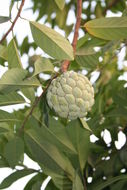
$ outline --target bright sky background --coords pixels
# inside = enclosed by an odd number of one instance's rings
[[[30,43],[33,39],[30,31],[29,23],[28,22],[24,20],[19,18],[14,28],[14,34],[16,34],[18,39],[19,43],[23,43],[22,42],[25,36],[29,34],[29,39]],[[38,14],[38,13],[33,14],[32,11],[27,9],[27,8],[31,7],[32,3],[30,0],[27,0],[24,7],[21,16],[30,20],[35,20]],[[23,188],[27,182],[33,175],[33,173],[31,176],[25,177],[19,180],[10,187],[5,190],[23,190]],[[9,14],[9,6],[10,0],[3,0],[0,6],[0,16],[8,16]],[[117,148],[120,149],[123,145],[125,143],[126,139],[125,135],[121,132],[120,131],[118,138],[118,142],[115,143]],[[3,168],[5,169],[0,169],[0,182],[7,176],[11,173],[12,173],[12,170],[7,168]],[[39,169],[39,166],[35,163],[32,161],[25,155],[24,163],[29,167],[32,168]],[[10,26],[10,25],[9,21],[8,23],[0,24],[0,40],[2,36],[7,30]],[[105,140],[110,146],[111,140],[111,136],[108,130],[106,130],[102,133],[102,137],[103,135]],[[25,69],[27,65],[27,57],[25,54],[22,58],[22,62]],[[73,16],[73,12],[70,12],[68,22],[72,22],[73,20],[75,23],[75,19]],[[16,6],[15,6],[12,11],[12,18],[15,18],[15,16],[17,13],[17,11]],[[119,58],[119,62],[121,63],[123,59],[125,50],[123,49],[121,54]],[[2,76],[2,75],[7,69],[0,66],[0,76]],[[39,47],[36,51],[36,54],[40,54],[43,53],[42,50],[41,51]],[[94,142],[97,140],[92,134],[91,139],[91,141]],[[10,41],[12,37],[12,36],[11,32],[7,38],[8,41]],[[35,54],[34,53],[34,51],[32,48],[29,53],[31,55]],[[73,34],[72,33],[69,37],[70,42],[71,41],[73,36]],[[56,30],[62,33],[63,35],[63,32],[56,27]],[[14,107],[16,110],[16,106],[13,107],[9,109],[11,110],[12,111]],[[112,15],[110,11],[108,15],[109,16],[111,16]],[[82,36],[82,32],[80,30],[80,36]],[[117,16],[121,16],[119,13],[118,15],[114,15]],[[39,22],[42,22],[43,24],[43,19]],[[41,190],[45,189],[44,188],[43,186]],[[8,107],[7,109],[3,108],[8,111]],[[127,76],[124,77],[127,78]]]

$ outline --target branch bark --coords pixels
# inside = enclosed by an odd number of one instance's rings
[[[24,130],[25,125],[29,118],[32,114],[33,112],[40,100],[45,94],[47,90],[53,79],[54,79],[58,76],[58,72],[55,76],[50,79],[47,85],[39,97],[36,98],[30,110],[30,111],[25,118],[19,130],[19,136]]]
[[[25,0],[22,0],[22,1],[17,14],[14,20],[15,21],[13,21],[11,26],[8,30],[4,35],[0,41],[0,44],[5,40],[8,35],[13,29],[17,21],[20,16],[21,12],[25,2]]]
[[[72,45],[74,54],[75,56],[77,42],[78,38],[79,30],[81,22],[81,18],[82,8],[82,0],[77,0],[77,13],[76,22],[74,35]],[[70,64],[70,61],[66,60],[65,60],[62,65],[61,70],[63,72],[67,71],[68,68]]]

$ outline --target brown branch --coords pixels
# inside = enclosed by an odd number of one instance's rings
[[[14,20],[15,21],[13,21],[11,26],[8,30],[4,35],[0,41],[0,44],[5,40],[9,33],[13,30],[14,26],[16,23],[16,22],[20,16],[21,12],[25,2],[25,0],[22,0],[22,1],[17,14]]]
[[[84,179],[84,190],[87,190],[86,181],[86,179]]]
[[[74,53],[75,56],[77,42],[78,38],[79,28],[80,28],[81,20],[82,6],[82,0],[77,0],[77,16],[75,28],[74,36],[72,44],[73,49]]]
[[[36,98],[32,106],[30,111],[25,118],[19,130],[19,134],[21,134],[24,130],[25,125],[29,118],[32,114],[35,108],[39,102],[40,100],[45,94],[47,90],[53,79],[54,79],[58,76],[58,72],[55,76],[50,79],[47,85],[39,97]]]
[[[72,45],[74,54],[75,56],[77,42],[78,38],[79,28],[80,28],[81,20],[82,6],[82,0],[77,0],[77,13],[76,22],[74,35]],[[66,60],[65,60],[62,65],[61,70],[63,72],[67,71],[68,68],[70,64],[70,61]]]
[[[105,15],[107,11],[108,10],[112,8],[114,6],[119,2],[121,1],[119,0],[113,0],[113,2],[112,0],[104,10],[103,13]]]

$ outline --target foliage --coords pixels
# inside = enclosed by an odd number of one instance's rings
[[[3,75],[0,80],[0,168],[10,167],[15,171],[0,183],[0,189],[7,188],[17,180],[23,177],[31,174],[35,174],[25,186],[23,190],[39,190],[42,184],[47,177],[51,175],[51,179],[46,187],[46,190],[55,190],[59,189],[68,190],[119,190],[125,190],[127,185],[127,176],[126,172],[127,166],[127,143],[119,151],[114,144],[118,139],[118,134],[121,130],[126,136],[127,130],[127,100],[126,80],[119,80],[125,74],[127,69],[125,64],[127,57],[126,44],[127,46],[127,30],[126,1],[112,0],[106,0],[102,2],[101,0],[91,1],[83,0],[81,29],[84,34],[78,41],[75,56],[73,54],[73,48],[67,38],[73,29],[73,24],[68,25],[67,21],[70,9],[76,16],[77,8],[76,0],[65,1],[63,0],[32,0],[33,4],[31,8],[33,12],[39,11],[39,13],[36,21],[29,22],[34,42],[30,43],[27,35],[20,45],[16,36],[7,44],[4,40],[0,46],[0,63],[4,68],[8,64],[8,69]],[[58,117],[54,111],[49,109],[46,100],[46,92],[51,80],[59,74],[61,66],[64,60],[70,60],[69,70],[73,70],[81,73],[85,71],[88,78],[92,80],[93,76],[97,78],[93,84],[95,92],[95,103],[90,113],[83,119],[78,119],[71,121]],[[41,170],[35,170],[24,165],[24,154],[27,154],[31,159],[39,164]],[[20,104],[26,103],[23,109],[20,109],[11,113],[2,110],[2,106]],[[39,46],[48,56],[38,55],[29,56],[29,51],[32,46],[35,50]],[[107,145],[102,134],[106,129],[110,132],[112,140],[110,144]],[[29,61],[27,69],[23,69],[23,64],[20,57],[26,53]],[[121,12],[121,17],[114,17],[106,18],[106,13],[109,10],[115,13]],[[124,47],[125,54],[121,66],[119,63],[119,54]],[[42,87],[43,91],[43,95],[39,98],[36,97],[38,87]],[[11,19],[11,16],[7,17],[0,16],[0,23],[6,22]],[[22,3],[17,0],[12,0],[10,6],[10,16],[15,3]],[[90,142],[90,137],[93,133],[99,139],[94,143]],[[55,31],[56,26],[65,32],[65,37]],[[48,73],[49,78],[45,79],[41,77],[40,73],[44,75]],[[38,23],[42,17],[44,20],[43,24]],[[90,184],[88,178],[92,176],[92,181]],[[51,27],[47,27],[45,23],[50,23]],[[22,170],[18,170],[17,166],[22,166]],[[124,167],[125,171],[124,174],[121,172]],[[33,72],[30,72],[30,68],[33,68]],[[57,67],[59,73],[55,72]]]

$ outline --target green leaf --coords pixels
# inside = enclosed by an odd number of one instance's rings
[[[78,49],[84,45],[88,40],[89,39],[91,38],[91,35],[87,33],[86,32],[85,36],[81,37],[77,42],[76,48]]]
[[[8,48],[2,45],[0,45],[0,57],[4,59],[5,60],[7,60],[8,54],[7,49]]]
[[[32,189],[33,190],[40,190],[42,185],[42,182],[41,181],[37,181],[33,184]]]
[[[90,51],[90,47],[92,49],[95,47],[99,47],[105,45],[107,42],[108,41],[98,38],[95,37],[90,35],[90,34],[87,33],[87,34],[78,40],[77,46],[77,50],[83,48],[84,51],[87,51],[88,48]]]
[[[99,52],[95,52],[92,48],[87,48],[83,47],[79,49],[76,51],[76,58],[75,58],[78,64],[79,64],[83,67],[85,68],[92,69],[92,70],[96,68],[99,62],[99,58],[100,54]]]
[[[25,103],[25,101],[23,97],[15,92],[10,92],[12,93],[1,95],[0,96],[0,106],[12,105],[17,104]]]
[[[105,182],[104,181],[100,184],[95,186],[95,184],[93,190],[101,190],[110,185],[113,183],[118,182],[116,181],[127,179],[127,175],[121,175],[119,176],[113,177],[109,179]]]
[[[120,89],[120,91],[116,91],[118,92],[113,94],[113,98],[114,102],[118,104],[120,106],[126,107],[125,106],[127,107],[127,102],[126,101],[127,97],[127,93],[126,89]]]
[[[28,88],[26,88],[22,89],[22,92],[25,96],[26,97],[31,101],[31,104],[35,99],[35,93],[34,88],[30,87]]]
[[[12,113],[10,113],[0,110],[0,122],[5,122],[8,121],[6,122],[12,121],[16,121],[14,122],[22,121],[15,117],[16,116]]]
[[[127,113],[127,109],[123,107],[119,106],[120,107],[115,107],[115,109],[111,110],[107,113],[104,115],[107,117],[126,117]]]
[[[14,168],[18,163],[20,159],[24,152],[24,144],[21,138],[17,137],[15,137],[9,141],[6,145],[4,151],[4,155],[10,166],[10,167]]]
[[[4,122],[0,123],[0,134],[6,133],[10,131],[10,129],[7,123],[2,123]]]
[[[55,136],[49,133],[47,128],[45,127],[38,128],[36,127],[32,127],[34,128],[27,131],[26,132],[25,139],[26,143],[34,157],[39,163],[43,165],[43,170],[46,171],[47,174],[53,176],[55,175],[55,173],[59,175],[66,173],[70,179],[72,179],[74,174],[74,170],[70,162],[66,156],[61,152],[63,149],[58,150],[56,145],[55,147],[56,143],[59,147],[58,143],[60,142],[57,140],[58,139],[53,137]],[[44,156],[41,156],[42,155]]]
[[[126,33],[127,27],[127,18],[126,16],[124,17],[117,17],[103,18],[95,19],[87,22],[85,25],[86,30],[92,35],[96,37],[101,38],[107,40],[115,40],[126,39],[127,37],[127,31]]]
[[[0,24],[3,23],[4,23],[10,20],[10,17],[4,16],[0,16]]]
[[[59,175],[54,177],[52,177],[52,179],[55,185],[58,189],[62,189],[71,190],[72,188],[72,183],[65,175],[64,173],[63,175]],[[55,190],[57,190],[56,188]]]
[[[52,180],[52,178],[47,185],[45,189],[46,190],[58,190],[54,184]]]
[[[55,135],[59,140],[59,141],[70,149],[72,153],[77,154],[76,148],[74,146],[72,142],[71,140],[70,142],[70,138],[69,140],[67,129],[63,126],[62,125],[58,119],[57,122],[54,118],[50,117],[49,118],[49,125],[50,129]]]
[[[43,138],[46,142],[47,141],[57,147],[58,149],[63,151],[64,152],[70,153],[71,154],[75,154],[77,153],[74,147],[60,139],[58,135],[59,134],[55,134],[57,133],[51,131],[51,130],[44,126],[42,126],[41,129],[41,131],[38,127],[38,132],[37,132],[34,134],[35,129],[36,131],[35,127],[33,127],[31,132],[34,136],[36,133],[36,136],[39,132],[40,131],[40,133],[43,133]],[[39,115],[38,111],[37,114],[34,115],[36,118],[38,117],[36,115],[38,114]],[[64,133],[63,130],[62,132]],[[64,139],[64,134],[63,137]]]
[[[38,80],[34,78],[29,79],[25,79],[27,74],[27,71],[22,69],[17,68],[13,68],[13,69],[8,70],[2,77],[0,80],[0,92],[3,93],[7,93],[15,90],[19,90],[21,88],[30,87],[34,86],[32,87],[38,87],[40,84]]]
[[[63,10],[63,9],[65,5],[65,0],[55,0],[56,3],[59,8],[59,9]]]
[[[34,76],[42,72],[54,72],[54,67],[52,63],[51,63],[49,59],[45,58],[42,58],[42,57],[38,59],[37,60],[34,65],[35,69],[35,70],[33,74],[33,76]]]
[[[80,190],[78,189],[83,190],[84,190],[84,188],[81,180],[79,176],[78,171],[76,171],[75,174],[75,178],[73,183],[73,187],[72,190]]]
[[[82,126],[79,120],[74,120],[70,122],[69,123],[67,129],[67,131],[68,137],[73,144],[77,151],[78,155],[79,164],[82,172],[83,172],[88,156],[89,151],[90,147],[90,139],[89,141],[90,132],[82,127]]]
[[[50,28],[44,25],[40,24],[36,22],[30,22],[31,29],[34,40],[37,45],[41,48],[48,54],[54,58],[58,59],[59,60],[73,60],[74,58],[73,53],[73,49],[70,43],[61,35],[57,32]]]
[[[0,168],[10,167],[9,166],[7,162],[4,158],[0,158]]]
[[[9,44],[8,47],[8,65],[9,69],[19,67],[17,68],[22,68],[22,66],[19,55],[16,45],[14,39],[12,39]]]
[[[4,179],[0,185],[0,189],[3,189],[8,187],[14,183],[16,181],[21,178],[36,172],[35,170],[31,169],[22,169],[24,170],[19,170],[13,173]]]
[[[83,127],[91,132],[92,132],[92,131],[89,127],[85,120],[82,118],[80,118],[81,124],[82,122]]]
[[[115,183],[110,186],[110,189],[113,190],[126,190],[126,186],[127,182],[126,184],[127,180],[126,179],[124,180],[122,180]]]
[[[28,181],[28,182],[24,188],[24,190],[34,190],[32,188],[34,184],[38,181],[41,183],[42,186],[42,182],[48,177],[44,174],[40,174],[40,173],[36,175],[29,180],[31,181]],[[41,189],[36,189],[39,190]]]
[[[65,127],[61,126],[59,120],[56,121],[56,124],[55,122],[52,118],[50,122],[49,120],[49,124],[50,128],[57,137],[61,142],[62,143],[63,143],[67,146],[71,148],[71,150],[75,150],[77,154],[71,155],[69,156],[70,160],[72,160],[74,168],[76,169],[80,167],[83,172],[85,165],[88,155],[90,147],[90,143],[89,138],[90,132],[82,127],[82,125],[80,121],[78,120],[74,120],[68,123],[67,127]],[[73,163],[73,159],[74,157],[74,161]],[[76,160],[78,161],[75,161]]]

